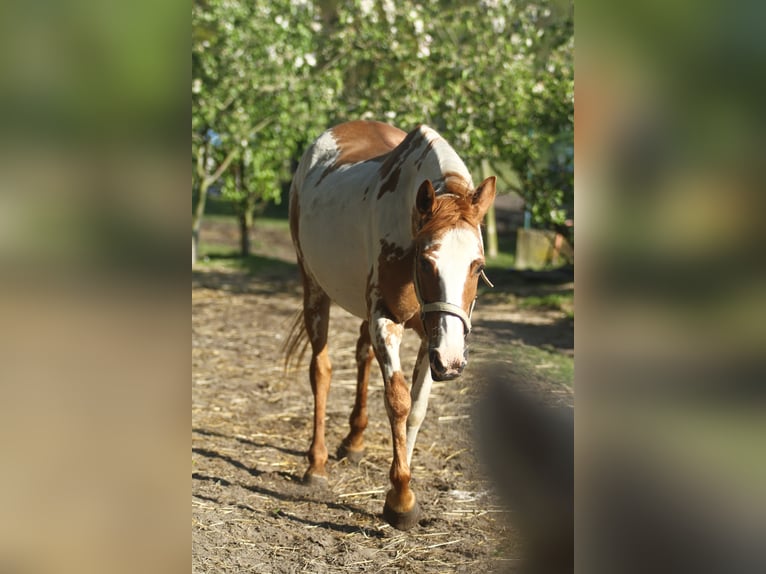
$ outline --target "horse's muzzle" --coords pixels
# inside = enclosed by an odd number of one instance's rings
[[[451,380],[460,376],[467,363],[464,357],[458,361],[454,361],[448,364],[444,363],[438,350],[434,349],[429,349],[429,357],[432,379],[438,382]]]

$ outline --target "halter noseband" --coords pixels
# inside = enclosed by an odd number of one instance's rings
[[[470,333],[472,328],[471,321],[471,315],[475,304],[476,298],[471,302],[471,307],[468,314],[459,306],[446,302],[435,302],[424,304],[421,302],[421,309],[420,313],[422,321],[426,313],[433,312],[442,312],[454,315],[461,319],[464,325],[466,334]],[[419,301],[421,301],[419,290],[416,287],[416,291]]]

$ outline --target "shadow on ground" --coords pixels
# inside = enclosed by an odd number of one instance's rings
[[[508,340],[518,340],[527,345],[553,350],[570,350],[574,348],[573,319],[563,317],[552,322],[543,324],[517,323],[510,321],[494,320],[486,318],[481,321],[481,328],[493,332],[498,338]]]

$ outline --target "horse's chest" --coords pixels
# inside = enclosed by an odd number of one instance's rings
[[[373,292],[377,294],[379,299],[398,322],[404,322],[417,312],[419,307],[413,283],[414,255],[412,248],[402,248],[382,241],[380,244],[382,248],[378,256],[377,270]]]

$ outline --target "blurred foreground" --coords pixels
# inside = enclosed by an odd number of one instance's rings
[[[764,154],[763,82],[753,72],[766,64],[766,47],[754,22],[763,20],[764,5],[753,3],[727,4],[676,2],[658,7],[644,4],[621,8],[591,1],[577,14],[576,195],[578,246],[576,456],[576,558],[581,572],[754,572],[766,569],[762,534],[766,525],[766,463],[762,439],[766,430],[765,403],[766,283],[761,252],[764,205],[761,176]]]

